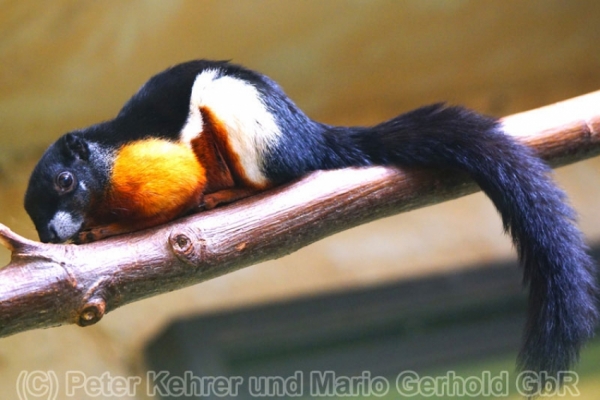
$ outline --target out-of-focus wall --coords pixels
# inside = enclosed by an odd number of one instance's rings
[[[148,77],[170,65],[194,58],[231,59],[272,76],[311,117],[336,124],[371,124],[427,102],[446,100],[500,116],[551,103],[600,88],[600,28],[600,1],[420,1],[229,1],[55,1],[51,3],[6,0],[0,6],[0,222],[31,238],[37,237],[22,208],[21,201],[29,172],[45,147],[63,132],[113,117],[123,103]],[[190,288],[129,305],[107,315],[98,325],[83,329],[73,326],[28,332],[0,340],[0,398],[15,399],[14,385],[21,370],[54,370],[61,377],[70,369],[97,376],[106,371],[123,376],[141,373],[140,351],[146,340],[174,317],[350,287],[456,268],[513,255],[508,240],[502,235],[500,222],[489,202],[480,194],[373,223],[329,238],[283,259],[261,264]],[[591,160],[558,170],[558,178],[582,216],[581,225],[591,241],[600,238],[600,213],[595,200],[600,197],[600,160]],[[0,248],[0,264],[7,264],[10,253]]]

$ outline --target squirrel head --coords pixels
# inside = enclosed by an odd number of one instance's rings
[[[107,154],[94,148],[100,145],[86,141],[78,132],[66,133],[48,148],[36,166],[30,178],[24,201],[25,208],[35,225],[37,231],[42,242],[58,243],[68,241],[84,228],[84,224],[93,199],[102,194],[103,183],[106,179],[106,159],[98,154]]]

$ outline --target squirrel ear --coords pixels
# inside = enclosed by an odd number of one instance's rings
[[[89,158],[89,148],[87,142],[82,138],[73,134],[69,133],[63,136],[63,146],[62,146],[65,156],[75,159],[78,159],[87,161]]]

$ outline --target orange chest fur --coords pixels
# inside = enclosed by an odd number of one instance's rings
[[[233,150],[228,140],[227,129],[207,110],[202,110],[204,119],[202,132],[186,143],[157,138],[150,138],[125,144],[116,151],[110,174],[110,182],[103,198],[98,205],[93,224],[134,221],[139,225],[145,220],[164,222],[180,216],[204,203],[206,208],[212,208],[217,204],[230,202],[265,189],[266,185],[258,185],[248,179],[240,161],[240,155]]]
[[[212,130],[206,130],[188,144],[161,139],[151,138],[126,144],[116,151],[110,175],[110,183],[98,209],[97,216],[101,223],[122,220],[142,220],[148,218],[172,219],[200,205],[204,195],[245,186],[243,176],[236,162],[236,156],[231,152],[224,140],[219,141]]]
[[[112,168],[110,182],[105,198],[104,207],[117,217],[126,217],[132,219],[142,218],[167,212],[172,213],[182,212],[194,202],[199,202],[206,184],[206,172],[204,167],[198,160],[194,152],[189,146],[160,139],[148,139],[127,144],[117,151]]]

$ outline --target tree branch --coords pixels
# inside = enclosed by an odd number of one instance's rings
[[[475,192],[479,188],[465,175],[447,171],[413,170],[373,167],[314,173],[296,182],[215,210],[198,214],[157,228],[83,245],[60,245],[44,244],[27,240],[0,224],[0,242],[12,251],[11,263],[0,270],[0,337],[31,329],[74,323],[85,326],[96,323],[106,313],[131,302],[198,283],[256,263],[283,256],[334,233],[383,217],[444,201]],[[582,160],[600,154],[600,91],[591,94],[503,119],[506,131],[533,148],[554,167]]]

